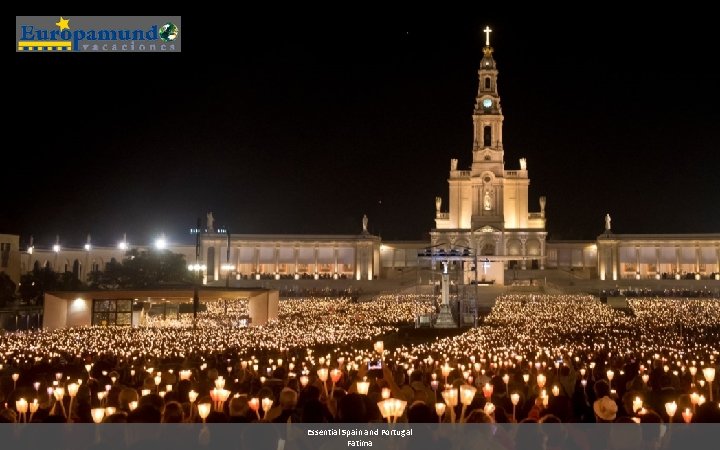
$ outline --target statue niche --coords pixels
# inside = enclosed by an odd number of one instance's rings
[[[491,211],[492,209],[492,194],[491,189],[487,188],[484,190],[483,203],[483,209],[486,211]]]

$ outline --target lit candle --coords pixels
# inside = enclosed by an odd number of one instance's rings
[[[441,421],[446,409],[446,405],[447,404],[438,402],[439,403],[435,403],[435,409],[437,416],[438,414],[439,421]]]
[[[709,398],[711,402],[713,399],[713,393],[712,384],[714,380],[715,376],[715,368],[713,367],[707,367],[703,368],[703,375],[709,386]]]
[[[317,371],[318,378],[323,382],[326,382],[328,378],[328,369],[326,368],[322,368]]]
[[[636,412],[640,410],[643,406],[643,400],[639,397],[635,397],[635,398],[633,401],[633,411]]]
[[[686,423],[690,423],[692,419],[693,415],[692,410],[691,412],[690,408],[687,408],[683,411],[682,415],[683,419],[685,422]]]
[[[545,386],[546,380],[546,376],[542,373],[537,375],[536,379],[538,387],[541,389]]]
[[[489,401],[493,393],[493,387],[490,383],[486,383],[482,389],[484,397]]]
[[[252,398],[248,401],[248,405],[250,409],[256,413],[258,419],[261,419],[260,418],[259,414],[260,402],[259,398]]]
[[[105,409],[103,408],[92,408],[91,413],[94,423],[98,424],[101,423],[105,414]]]
[[[489,402],[487,402],[484,406],[484,412],[488,415],[492,415],[494,412],[495,411],[495,407],[493,403]]]
[[[469,406],[472,402],[475,396],[477,390],[475,387],[468,385],[461,385],[459,389],[460,391],[460,397],[461,403],[465,406]]]
[[[367,377],[363,377],[363,381],[359,381],[355,384],[357,384],[357,392],[362,395],[367,395],[369,388],[370,382],[367,381]]]
[[[454,389],[447,389],[442,392],[442,395],[445,401],[448,406],[453,407],[457,405],[458,401],[458,390]]]
[[[331,380],[333,384],[337,383],[340,379],[342,375],[342,373],[341,371],[337,369],[334,369],[330,371],[330,374]]]
[[[449,375],[452,369],[451,368],[446,362],[445,365],[441,367],[441,372],[447,383],[447,378]]]
[[[696,392],[692,392],[690,395],[690,397],[691,403],[693,407],[693,412],[695,409],[695,408],[699,401],[699,394]]]
[[[375,352],[381,355],[384,353],[384,342],[382,341],[378,341],[374,343],[374,348]]]
[[[16,411],[24,416],[27,413],[28,409],[28,402],[23,398],[22,398],[16,401]]]
[[[211,407],[210,403],[201,403],[197,405],[198,411],[198,415],[200,416],[204,423],[210,412],[211,408]]]

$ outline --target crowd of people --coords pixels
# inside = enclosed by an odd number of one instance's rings
[[[457,335],[410,346],[391,342],[397,328],[435,310],[436,296],[385,294],[363,303],[334,298],[296,298],[280,300],[279,319],[262,326],[238,328],[223,320],[226,304],[209,305],[193,328],[184,317],[175,325],[164,322],[141,327],[90,327],[0,334],[0,421],[73,422],[288,422],[454,422],[720,422],[720,382],[713,383],[720,355],[720,302],[716,299],[634,298],[628,301],[632,314],[612,309],[594,297],[583,295],[502,295],[482,324]],[[242,315],[248,306],[241,303],[231,305],[231,315]],[[388,398],[398,400],[391,409]]]
[[[656,297],[679,298],[694,298],[698,297],[711,298],[718,298],[719,289],[711,289],[706,287],[701,289],[697,288],[667,288],[663,289],[635,288],[627,288],[605,289],[600,291],[600,297],[616,296],[635,297]]]

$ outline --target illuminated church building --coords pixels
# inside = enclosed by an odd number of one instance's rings
[[[446,255],[456,257],[453,267],[456,283],[467,284],[475,280],[504,285],[504,270],[571,269],[588,277],[606,281],[626,279],[682,279],[720,280],[720,234],[629,235],[613,233],[608,215],[604,232],[593,241],[546,241],[545,197],[540,197],[539,205],[530,205],[527,198],[530,182],[527,160],[519,158],[519,168],[506,169],[503,141],[503,113],[498,87],[498,70],[490,43],[490,30],[488,26],[479,72],[479,84],[473,114],[472,162],[469,168],[459,168],[457,159],[450,159],[447,203],[440,197],[435,198],[435,228],[430,231],[430,241],[383,241],[367,232],[367,217],[356,235],[255,235],[233,234],[229,237],[209,220],[205,231],[200,235],[200,261],[205,267],[204,282],[215,285],[229,280],[290,279],[342,279],[368,281],[380,278],[395,278],[409,270],[440,268],[438,264]],[[48,266],[57,271],[71,271],[84,280],[90,271],[103,269],[112,258],[121,260],[125,252],[123,248],[90,246],[71,248],[49,245],[45,248],[26,247],[21,252],[17,235],[0,235],[0,272],[6,272],[14,279],[36,267]],[[172,251],[184,254],[188,263],[196,263],[195,245],[170,246]],[[426,283],[432,280],[418,274],[417,281]]]
[[[482,276],[501,281],[503,270],[508,267],[508,262],[519,265],[521,269],[532,268],[543,269],[546,250],[545,211],[545,197],[540,197],[539,212],[529,212],[528,197],[529,180],[526,160],[521,158],[519,170],[506,170],[503,142],[503,116],[498,87],[498,71],[490,44],[489,27],[484,30],[487,36],[479,71],[479,83],[473,115],[473,130],[472,163],[469,170],[458,170],[456,158],[451,160],[449,176],[448,212],[443,212],[441,197],[436,198],[436,227],[431,233],[431,247],[450,250],[471,249],[470,253],[493,263],[484,265]],[[466,282],[474,276],[473,261],[463,261]]]

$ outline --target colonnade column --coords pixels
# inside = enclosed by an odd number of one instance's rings
[[[213,257],[214,263],[213,272],[213,280],[215,281],[219,280],[220,264],[220,255],[222,246],[219,242],[215,242],[215,251]]]
[[[279,273],[279,248],[276,243],[276,245],[274,249],[274,273],[277,274]]]
[[[254,267],[255,265],[254,272],[255,274],[259,274],[260,270],[259,265],[259,256],[260,252],[258,246],[256,246],[254,250]]]
[[[338,274],[338,250],[337,246],[334,246],[333,252],[334,260],[334,274]]]
[[[298,271],[299,248],[295,245],[293,250],[294,254],[294,273],[296,274],[300,273]]]
[[[318,274],[319,272],[318,262],[319,250],[318,244],[316,243],[314,247],[314,274]]]

